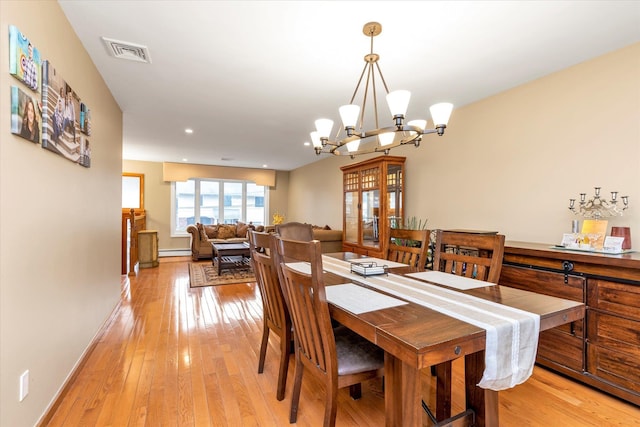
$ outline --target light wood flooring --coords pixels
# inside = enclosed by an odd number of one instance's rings
[[[50,413],[46,415],[41,426],[289,426],[288,418],[294,363],[289,364],[289,379],[284,401],[276,401],[277,364],[279,352],[277,338],[271,337],[264,374],[256,373],[262,325],[262,305],[256,283],[190,289],[187,257],[162,258],[159,267],[141,270],[137,277],[122,280],[122,304],[113,315]],[[524,384],[500,393],[500,426],[640,426],[639,408],[536,366],[533,377]],[[384,426],[384,401],[381,380],[363,384],[363,398],[354,402],[345,390],[340,390],[336,426]],[[321,426],[325,398],[324,389],[309,376],[304,376],[297,426]],[[433,394],[430,389],[431,376],[425,371],[423,386],[426,400],[433,406]],[[461,389],[460,366],[455,364],[454,390]],[[454,411],[463,404],[460,394],[454,394]],[[428,418],[424,415],[424,426],[430,426]]]

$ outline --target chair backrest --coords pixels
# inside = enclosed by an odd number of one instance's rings
[[[279,278],[277,268],[274,257],[275,249],[275,243],[274,236],[271,234],[249,230],[250,253],[254,271],[261,294],[263,305],[264,316],[270,328],[282,331],[286,328],[290,328],[291,323],[282,290],[280,286]]]
[[[434,270],[436,270],[494,283],[498,283],[501,271],[504,249],[505,235],[457,232],[449,232],[438,229],[436,236],[434,259]]]
[[[424,271],[427,260],[427,254],[429,247],[429,240],[430,232],[427,230],[414,230],[391,228],[389,231],[390,238],[387,251],[386,260],[393,261],[416,267],[420,271]]]
[[[305,224],[298,222],[291,222],[287,223],[281,224],[276,225],[275,231],[281,238],[291,240],[296,240],[300,241],[309,242],[313,240],[313,229],[311,224]]]
[[[286,298],[293,326],[296,351],[304,365],[317,374],[328,375],[335,380],[337,376],[337,357],[335,339],[333,333],[328,304],[326,300],[325,288],[322,271],[322,260],[321,243],[316,240],[309,242],[283,239],[276,236],[276,248],[281,282]],[[304,262],[310,272],[304,271],[300,267]]]

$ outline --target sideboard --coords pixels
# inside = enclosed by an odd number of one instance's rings
[[[640,253],[634,252],[615,255],[567,250],[543,244],[507,241],[505,245],[502,273],[499,284],[581,302],[587,307],[584,319],[541,333],[538,351],[537,362],[542,365],[630,402],[640,406]]]

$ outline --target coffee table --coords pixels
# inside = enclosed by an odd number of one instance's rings
[[[248,242],[234,243],[221,243],[211,242],[213,251],[212,258],[212,262],[215,267],[217,262],[217,270],[219,276],[221,273],[222,269],[243,269],[250,268],[250,248]]]

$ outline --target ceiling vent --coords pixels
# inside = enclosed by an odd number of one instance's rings
[[[142,45],[121,41],[104,37],[101,37],[107,50],[108,54],[116,58],[134,61],[138,62],[151,63],[150,55],[147,47]]]

